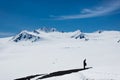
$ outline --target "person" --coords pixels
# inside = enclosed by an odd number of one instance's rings
[[[87,59],[84,59],[83,64],[83,68],[85,69],[87,65],[86,60]]]

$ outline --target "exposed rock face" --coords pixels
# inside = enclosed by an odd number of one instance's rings
[[[120,40],[116,41],[119,43],[120,43]]]

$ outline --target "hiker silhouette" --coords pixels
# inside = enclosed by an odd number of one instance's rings
[[[87,59],[84,59],[83,64],[83,68],[85,69],[87,65],[86,60]]]

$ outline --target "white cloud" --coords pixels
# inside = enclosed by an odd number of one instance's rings
[[[84,8],[86,9],[81,10],[81,13],[79,14],[72,15],[58,16],[56,16],[52,17],[58,20],[72,19],[76,19],[87,18],[101,16],[107,15],[111,13],[120,8],[120,0],[112,0],[114,1],[109,2],[104,5],[99,6],[101,7],[97,7],[90,9]],[[108,1],[109,1],[110,0],[108,0]]]
[[[14,35],[14,33],[8,32],[0,32],[0,37],[3,37],[10,36]]]
[[[85,14],[89,13],[93,13],[94,11],[90,9],[88,9],[86,8],[82,10],[81,13]]]

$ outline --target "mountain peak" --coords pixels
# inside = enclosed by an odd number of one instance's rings
[[[71,36],[71,38],[80,39],[86,39],[86,37],[85,33],[84,33],[79,30],[78,30],[73,33],[75,34]]]
[[[25,41],[29,40],[33,42],[39,40],[41,38],[39,36],[35,35],[35,33],[30,32],[26,30],[21,31],[18,35],[17,35],[12,38],[12,41],[17,42],[21,41]]]
[[[51,28],[44,27],[40,28],[34,31],[40,32],[42,31],[45,32],[54,32],[58,30],[55,28]]]

